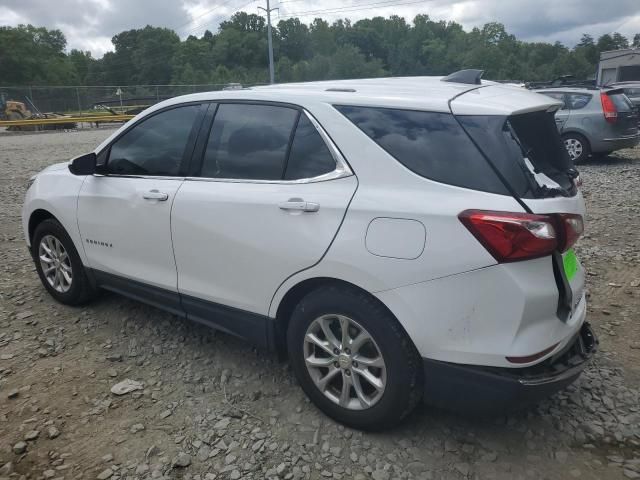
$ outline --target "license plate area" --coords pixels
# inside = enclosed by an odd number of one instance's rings
[[[566,280],[571,292],[571,300],[569,305],[568,320],[570,322],[579,305],[584,293],[584,289],[585,285],[584,280],[584,276],[580,271],[582,268],[573,249],[570,249],[562,255],[562,266]]]
[[[578,260],[573,249],[569,249],[568,251],[563,254],[563,265],[565,276],[570,283],[580,268]]]

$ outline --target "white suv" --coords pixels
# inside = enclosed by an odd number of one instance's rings
[[[23,227],[42,283],[57,301],[74,305],[88,301],[99,288],[114,291],[241,337],[261,347],[286,353],[304,392],[329,416],[357,428],[382,429],[404,418],[422,397],[432,404],[465,410],[497,409],[539,399],[571,383],[580,374],[596,343],[585,319],[584,273],[571,248],[581,233],[584,208],[577,177],[556,130],[554,115],[561,103],[542,95],[481,80],[477,71],[462,71],[444,78],[395,78],[294,84],[195,94],[166,100],[141,113],[88,154],[48,168],[33,178],[23,209]]]

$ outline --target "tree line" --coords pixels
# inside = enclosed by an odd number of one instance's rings
[[[368,18],[354,22],[342,19],[330,23],[318,17],[308,25],[295,18],[281,19],[273,29],[276,81],[281,82],[363,77],[417,75],[444,75],[463,68],[485,69],[485,78],[531,81],[549,80],[561,75],[572,74],[579,78],[593,77],[601,51],[640,46],[640,33],[629,39],[619,33],[605,34],[596,39],[585,33],[576,47],[570,48],[561,43],[525,42],[508,33],[502,24],[493,22],[465,31],[459,23],[433,20],[427,15],[417,15],[410,24],[401,16]],[[207,30],[200,38],[192,35],[183,41],[172,29],[151,26],[120,32],[112,38],[114,51],[94,59],[90,52],[73,49],[68,52],[66,38],[61,31],[26,25],[0,27],[0,85],[104,85],[266,83],[268,79],[266,19],[258,15],[239,12],[220,24],[217,34]]]

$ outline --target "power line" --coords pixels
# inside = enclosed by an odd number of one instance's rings
[[[174,30],[178,31],[183,29],[183,27],[187,26],[193,23],[198,19],[208,15],[214,11],[215,11],[224,6],[225,6],[234,1],[235,0],[228,0],[216,6],[215,6],[209,10],[195,17],[194,17],[189,21],[174,28]],[[200,25],[200,26],[204,25],[206,22]]]
[[[397,0],[385,0],[385,1],[366,4],[354,5],[346,7],[339,7],[324,9],[303,11],[299,12],[294,12],[284,15],[279,15],[278,18],[302,17],[320,14],[334,14],[346,12],[347,13],[355,11],[368,9],[373,6],[377,6],[382,8],[396,6],[416,4],[428,2],[432,0],[414,0],[397,2]]]
[[[183,32],[184,35],[192,34],[196,32],[203,27],[209,24],[211,19],[210,20],[195,26],[190,29]],[[243,9],[248,5],[258,0],[251,0],[240,7],[236,8],[232,15]],[[220,7],[225,6],[236,0],[229,0],[220,5],[215,9],[210,10],[208,13],[210,13]]]

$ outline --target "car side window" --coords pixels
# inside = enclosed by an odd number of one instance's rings
[[[491,168],[478,149],[471,140],[459,122],[464,119],[477,119],[475,128],[468,127],[476,137],[496,137],[494,131],[487,133],[482,129],[498,129],[501,133],[505,118],[495,117],[500,123],[489,123],[485,117],[460,117],[456,119],[451,113],[419,111],[399,109],[337,105],[334,107],[400,163],[418,175],[441,183],[488,192],[503,194],[509,193],[500,179]],[[526,179],[521,168],[509,158],[494,158],[498,163],[497,167],[512,185],[526,185]]]
[[[193,124],[198,114],[199,105],[186,105],[155,114],[135,125],[111,145],[107,166],[107,170],[109,174],[126,175],[175,176],[180,175],[180,166]]]
[[[331,172],[336,169],[336,163],[325,142],[316,128],[305,114],[301,114],[294,137],[289,156],[284,177],[285,180],[294,180],[312,178]]]
[[[581,109],[585,107],[589,102],[591,98],[591,95],[578,93],[569,93],[566,95],[567,99],[568,108],[574,110]]]
[[[220,104],[215,116],[205,152],[201,172],[201,177],[232,179],[261,180],[280,180],[283,176],[292,132],[299,114],[298,109],[271,105],[237,103],[239,104]]]

